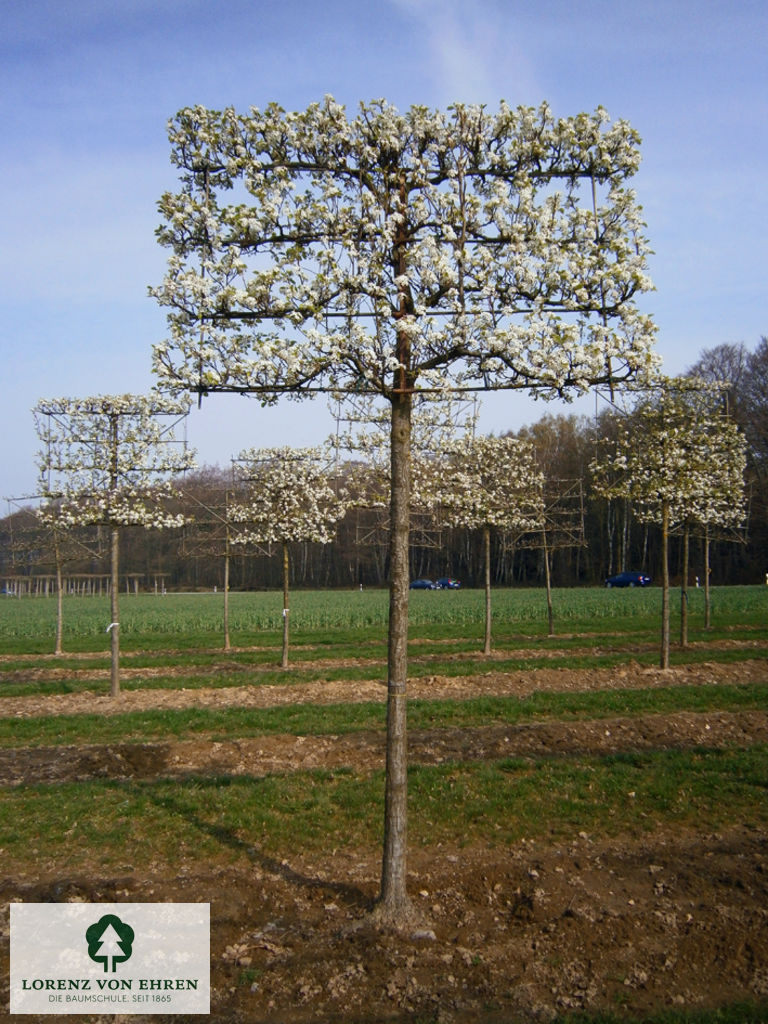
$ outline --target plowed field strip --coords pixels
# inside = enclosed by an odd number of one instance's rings
[[[265,736],[228,742],[201,740],[139,744],[93,745],[0,750],[0,784],[9,786],[95,779],[147,779],[203,775],[264,776],[305,770],[347,768],[367,774],[384,768],[384,735],[369,732],[340,736],[301,737],[281,735]],[[568,723],[550,722],[519,725],[497,725],[468,729],[440,729],[412,732],[409,738],[409,761],[415,764],[435,764],[457,761],[497,760],[510,757],[595,756],[636,751],[750,746],[768,742],[768,712],[751,711],[650,715]]]
[[[86,692],[40,696],[0,698],[0,717],[9,718],[49,715],[103,714],[110,715],[152,709],[178,709],[212,707],[266,707],[296,704],[328,704],[385,701],[386,683],[372,680],[345,680],[279,684],[263,686],[203,687],[192,689],[141,689],[125,691],[115,699],[103,693]],[[768,660],[751,659],[732,664],[702,663],[680,666],[667,670],[646,668],[634,663],[617,667],[575,670],[543,667],[534,671],[505,672],[493,671],[455,677],[436,675],[410,680],[408,687],[409,697],[424,699],[466,699],[490,695],[523,697],[535,692],[568,692],[649,688],[679,685],[735,685],[768,681]]]
[[[275,671],[277,662],[246,662],[229,660],[220,652],[222,660],[203,664],[158,665],[130,666],[130,656],[124,657],[120,675],[125,679],[184,676],[257,674]],[[500,649],[482,657],[485,664],[514,661],[550,661],[562,658],[583,656],[592,657],[609,656],[621,653],[630,657],[657,651],[657,643],[611,645],[595,644],[565,648],[554,647],[538,648]],[[51,657],[36,656],[34,660],[43,663],[24,668],[2,669],[2,660],[10,660],[9,656],[0,657],[0,683],[51,682],[63,680],[109,681],[110,667],[73,669],[71,665],[57,666]],[[294,659],[293,670],[302,671],[362,668],[386,665],[386,655],[377,656],[306,659]],[[434,663],[478,661],[478,651],[458,651],[451,653],[440,652],[412,655],[409,660],[413,664],[426,665]],[[758,640],[728,640],[690,643],[689,649],[737,650],[752,651],[765,650],[765,644]],[[100,654],[65,656],[84,660],[107,657]],[[22,656],[15,656],[14,663],[25,660]],[[254,653],[263,654],[264,648]]]

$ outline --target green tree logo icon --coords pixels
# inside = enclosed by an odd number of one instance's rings
[[[115,915],[107,914],[87,929],[85,935],[88,946],[88,955],[94,962],[103,963],[105,972],[115,972],[117,964],[127,961],[132,956],[132,945],[134,938],[134,930]]]

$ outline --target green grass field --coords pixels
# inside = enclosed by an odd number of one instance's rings
[[[301,686],[318,681],[380,681],[385,677],[387,593],[371,592],[296,592],[292,609],[293,663],[288,671],[276,667],[281,625],[279,594],[231,594],[232,641],[242,649],[221,651],[221,595],[140,595],[123,598],[124,690],[223,688],[235,686]],[[544,592],[507,590],[494,593],[496,653],[491,664],[494,672],[534,672],[538,669],[606,669],[632,660],[641,665],[657,664],[659,590],[557,590],[553,596],[562,637],[547,637]],[[320,736],[385,730],[384,704],[351,702],[316,707],[300,701],[287,707],[154,709],[108,716],[88,714],[0,719],[0,748],[198,739],[223,742],[270,734]],[[503,723],[592,720],[609,717],[688,712],[768,710],[768,682],[746,685],[680,686],[573,693],[535,693],[525,698],[475,697],[468,691],[461,700],[410,700],[409,723],[413,729],[473,728]],[[109,662],[103,624],[108,608],[105,598],[67,598],[65,610],[67,656],[49,657],[54,600],[29,598],[0,602],[0,697],[107,691]],[[483,607],[480,591],[412,593],[410,677],[471,677],[490,665],[479,652]],[[768,587],[720,588],[713,592],[714,630],[701,631],[703,593],[691,594],[691,647],[674,653],[676,664],[768,658]],[[471,838],[489,838],[482,824],[496,821],[495,811],[475,815],[465,809],[485,805],[499,781],[515,775],[520,821],[570,822],[573,816],[564,803],[541,810],[538,787],[525,788],[528,773],[512,763],[487,769],[462,768],[462,799],[444,828]],[[333,817],[312,798],[303,811],[317,823],[305,822],[306,835],[325,836],[324,843],[338,843],[369,828],[376,784],[340,774],[335,775],[332,787],[340,809]],[[754,797],[754,764],[717,766],[710,754],[706,775],[714,790],[705,803],[712,827]],[[293,807],[286,820],[297,820],[295,791],[324,792],[328,778],[291,778],[258,784],[259,800]],[[119,792],[144,802],[153,785],[92,783],[88,800],[106,809]],[[419,800],[444,802],[440,772],[414,768],[414,802]],[[669,778],[670,767],[663,758],[644,765],[656,812],[662,819],[674,814],[652,777]],[[199,792],[218,793],[217,801],[239,800],[239,785],[205,783]],[[1,832],[6,850],[22,851],[29,835]],[[45,827],[47,789],[36,793],[36,826]],[[599,769],[609,778],[638,769],[619,760]],[[268,831],[276,850],[290,838],[272,823]],[[676,769],[694,774],[695,757],[685,754]],[[590,828],[599,829],[600,809],[610,802],[603,790]],[[756,747],[748,756],[765,766],[766,750]],[[725,640],[719,645],[697,649],[698,638]],[[4,794],[5,814],[23,794]],[[736,800],[731,774],[745,780]],[[588,779],[599,770],[592,765],[579,768]],[[546,787],[562,794],[566,784],[561,780]],[[613,811],[605,820],[613,830],[618,819]]]
[[[13,760],[21,748],[55,748],[70,746],[108,749],[115,744],[230,743],[273,735],[327,739],[357,733],[384,738],[385,703],[343,699],[343,685],[386,679],[387,592],[295,592],[291,601],[291,668],[278,668],[283,613],[279,593],[231,594],[230,605],[232,652],[222,649],[222,594],[131,595],[120,598],[124,691],[279,686],[295,690],[297,701],[286,706],[154,707],[99,715],[86,706],[74,714],[3,715],[3,698],[109,691],[108,599],[69,597],[64,601],[64,656],[52,657],[56,602],[46,598],[0,598],[0,750]],[[297,852],[325,863],[338,850],[377,850],[382,842],[383,774],[378,767],[357,766],[278,772],[257,778],[222,775],[120,779],[106,777],[0,787],[0,850],[8,877],[36,866],[51,877],[145,875],[158,871],[168,877],[198,869],[248,872],[255,854],[286,864]],[[525,841],[558,845],[585,831],[591,838],[642,843],[655,832],[712,834],[745,825],[756,834],[768,831],[768,743],[756,742],[744,747],[714,746],[605,754],[541,755],[411,765],[409,772],[410,844],[420,850],[512,847]],[[549,637],[544,590],[494,591],[494,657],[482,656],[483,593],[474,591],[411,593],[410,677],[472,680],[485,672],[534,674],[540,669],[617,669],[629,662],[654,670],[658,663],[660,590],[555,590],[555,637]],[[679,678],[644,688],[537,691],[520,697],[461,694],[462,699],[410,699],[409,729],[434,732],[661,715],[768,712],[768,664],[764,678],[713,685]],[[714,588],[711,631],[703,630],[703,591],[690,594],[690,647],[673,647],[673,666],[768,659],[768,587]],[[706,1024],[768,1021],[768,1008],[731,1006],[700,1013],[666,1010],[653,1017],[585,1016],[578,1021]],[[319,680],[342,684],[337,704],[315,705],[301,698],[302,687]],[[673,646],[680,595],[673,593]]]
[[[175,646],[215,644],[223,629],[223,595],[204,593],[200,594],[142,594],[121,596],[121,643],[124,650],[159,646],[172,642]],[[295,591],[291,597],[290,621],[294,639],[315,642],[341,642],[348,633],[355,642],[381,637],[386,629],[389,596],[385,590],[361,591]],[[655,631],[661,607],[661,590],[609,590],[601,588],[555,589],[553,599],[556,628],[561,632]],[[480,589],[455,591],[413,591],[410,596],[410,620],[413,631],[424,637],[480,636],[483,627],[484,595]],[[0,653],[18,652],[41,653],[52,649],[56,620],[56,601],[52,598],[15,598],[6,596],[0,599]],[[245,645],[276,641],[282,627],[282,596],[276,592],[230,594],[230,629],[233,644]],[[499,638],[517,633],[538,636],[548,633],[546,598],[544,589],[501,589],[493,592],[493,624]],[[107,597],[67,597],[64,601],[64,641],[69,650],[108,650],[109,603]],[[714,630],[736,625],[768,628],[768,586],[712,588],[712,614]],[[693,631],[703,623],[704,590],[692,590],[689,595],[690,626]],[[672,591],[672,616],[679,614],[679,593]]]

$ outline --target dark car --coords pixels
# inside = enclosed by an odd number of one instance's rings
[[[414,579],[410,584],[410,589],[420,589],[431,590],[438,589],[437,585],[432,580],[425,578]]]
[[[435,582],[438,589],[459,589],[461,586],[461,582],[457,579],[449,577],[442,577]]]
[[[604,583],[607,588],[620,587],[643,587],[647,586],[652,582],[651,577],[638,572],[622,572],[607,578]]]

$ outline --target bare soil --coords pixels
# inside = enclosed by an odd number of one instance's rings
[[[302,852],[299,836],[292,856],[279,863],[250,847],[236,867],[216,868],[194,860],[172,875],[161,862],[144,877],[42,877],[36,868],[0,882],[0,905],[13,901],[89,901],[198,900],[211,902],[213,1020],[254,1024],[427,1022],[489,1024],[548,1021],[572,1011],[611,1012],[640,1018],[665,1009],[713,1008],[744,1001],[768,1008],[768,833],[747,821],[716,834],[659,830],[607,840],[578,831],[566,841],[524,840],[512,847],[448,844],[410,851],[410,894],[422,922],[401,935],[374,928],[368,913],[378,892],[379,851],[343,848],[326,860]],[[366,733],[334,737],[266,736],[226,744],[204,740],[0,751],[0,785],[99,778],[145,778],[213,774],[252,775],[340,765],[372,770],[383,763],[382,737]],[[601,754],[629,750],[748,745],[768,741],[768,712],[683,713],[604,720],[413,732],[410,737],[411,760],[423,763],[517,756]],[[489,672],[459,679],[436,676],[410,684],[410,695],[458,699],[479,693],[523,696],[531,692],[745,682],[768,680],[768,663],[758,657],[734,665],[702,664],[660,672],[631,663],[619,669],[572,671],[544,668],[525,673]],[[210,689],[128,691],[115,701],[94,693],[2,699],[4,717],[46,714],[114,713],[158,707],[243,705],[385,699],[381,684],[345,682]],[[7,959],[7,913],[2,921],[2,958]]]

